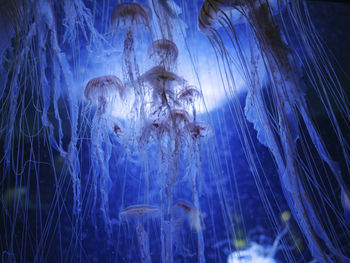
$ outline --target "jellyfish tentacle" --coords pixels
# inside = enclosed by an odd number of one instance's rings
[[[298,82],[289,58],[291,52],[285,43],[279,28],[273,17],[268,1],[230,1],[230,5],[226,5],[225,1],[208,0],[203,4],[199,18],[199,27],[213,42],[220,42],[220,34],[216,29],[221,26],[229,36],[238,58],[238,67],[242,66],[248,87],[247,103],[245,111],[247,119],[253,123],[255,128],[258,132],[258,139],[270,149],[276,161],[279,171],[281,184],[289,203],[292,208],[293,204],[290,200],[294,200],[296,205],[292,211],[301,222],[300,225],[305,231],[313,256],[324,263],[333,261],[324,251],[320,241],[324,242],[330,253],[346,261],[347,259],[338,248],[334,247],[321,223],[317,218],[315,205],[305,199],[301,192],[306,193],[304,189],[300,189],[301,172],[303,165],[303,161],[298,159],[298,153],[297,144],[300,137],[299,124],[299,119],[303,120],[309,135],[319,157],[327,164],[345,196],[347,192],[340,174],[339,165],[332,160],[325,147],[323,142],[306,110],[306,104],[298,86]],[[273,101],[274,112],[268,108],[263,97],[255,86],[260,84],[256,82],[254,72],[250,73],[246,63],[247,59],[239,44],[233,23],[235,22],[233,16],[242,17],[248,25],[253,35],[263,60],[263,65],[270,82]],[[228,51],[218,43],[219,48],[224,54]],[[227,9],[237,13],[228,15]],[[312,167],[307,167],[307,173],[312,172]],[[231,55],[223,54],[224,60]],[[228,60],[227,65],[235,63]],[[276,126],[270,125],[273,120]]]

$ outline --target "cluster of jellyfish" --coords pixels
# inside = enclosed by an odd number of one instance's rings
[[[140,249],[140,262],[151,262],[150,249],[147,232],[143,226],[149,217],[158,217],[160,224],[162,262],[173,262],[173,253],[172,248],[176,241],[176,234],[183,221],[188,221],[195,225],[198,241],[198,262],[204,262],[204,242],[201,227],[199,195],[198,191],[199,185],[198,172],[200,168],[199,156],[201,140],[211,135],[211,128],[209,124],[196,119],[196,103],[201,100],[201,93],[195,86],[189,85],[187,81],[172,71],[176,68],[178,49],[175,43],[168,39],[160,39],[153,41],[146,51],[154,66],[141,74],[136,52],[134,35],[138,29],[151,33],[150,24],[151,14],[141,5],[133,2],[118,4],[113,11],[111,21],[112,25],[118,36],[123,36],[122,66],[123,80],[113,75],[104,75],[89,80],[85,89],[84,94],[90,105],[97,109],[91,123],[91,160],[95,184],[100,186],[100,191],[95,190],[95,198],[93,206],[95,207],[97,192],[101,194],[101,208],[106,225],[107,234],[112,234],[109,212],[109,186],[111,182],[108,167],[111,152],[106,139],[111,132],[115,134],[117,142],[126,148],[135,147],[139,153],[147,152],[151,145],[156,145],[158,155],[157,160],[160,164],[156,172],[160,183],[152,188],[158,187],[161,194],[160,204],[152,205],[153,200],[149,197],[150,173],[144,172],[145,179],[144,203],[138,204],[121,204],[121,209],[119,213],[120,223],[133,221]],[[127,113],[128,123],[122,123],[111,116],[111,112],[114,105],[119,103],[123,106],[123,101],[127,101],[133,105]],[[180,199],[177,188],[180,181],[187,181],[191,186],[192,194],[184,197],[191,197],[189,201]],[[180,157],[184,152],[189,160],[188,167],[184,174],[180,173],[179,167]]]
[[[313,26],[304,0],[217,0],[189,1],[161,0],[157,1],[5,0],[0,8],[0,102],[1,108],[0,131],[1,138],[0,167],[1,209],[4,215],[0,224],[1,262],[47,262],[56,254],[58,262],[232,262],[350,262],[349,246],[350,202],[349,181],[346,177],[350,172],[350,150],[346,135],[349,131],[349,102],[320,39]],[[330,127],[327,136],[319,128],[322,124],[311,109],[307,92],[318,99],[322,115]],[[212,98],[207,96],[208,88],[225,94],[224,102],[211,112],[206,107]],[[205,81],[213,71],[215,76],[213,88]],[[255,234],[259,225],[269,223],[269,229]],[[200,64],[204,57],[215,64]],[[255,196],[260,200],[251,208]]]

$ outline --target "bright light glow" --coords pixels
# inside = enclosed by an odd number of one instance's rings
[[[202,92],[203,100],[195,102],[195,106],[198,114],[209,112],[221,106],[226,102],[227,98],[226,90],[232,89],[232,87],[224,87],[221,79],[219,70],[214,52],[211,47],[209,42],[204,35],[199,35],[198,42],[190,44],[191,53],[192,57],[189,56],[186,48],[178,49],[183,51],[178,54],[177,67],[173,72],[187,81],[188,85],[194,85]],[[81,87],[85,87],[86,83],[91,79],[103,75],[110,74],[114,75],[123,80],[121,61],[122,50],[100,49],[90,54],[89,62],[90,66],[82,74],[84,75]],[[134,95],[129,87],[129,91],[122,100],[116,99],[111,111],[111,115],[117,118],[126,119],[132,110],[134,99]],[[140,73],[141,75],[152,67],[151,62],[146,58],[140,56]],[[235,88],[237,92],[241,92],[244,88],[244,80],[237,74],[235,74],[236,87]],[[196,61],[194,66],[192,60]],[[151,100],[151,98],[146,98],[146,100]],[[181,46],[184,44],[176,43]],[[137,54],[143,53],[138,51]]]
[[[276,263],[275,259],[271,257],[268,256],[271,248],[268,246],[269,247],[264,247],[256,243],[252,242],[250,246],[247,249],[243,250],[236,251],[232,253],[228,256],[228,260],[227,263]]]

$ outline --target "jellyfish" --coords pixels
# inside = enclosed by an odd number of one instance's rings
[[[173,68],[177,59],[178,55],[178,49],[174,42],[170,40],[166,39],[161,39],[154,41],[148,49],[148,56],[154,61],[155,65],[165,66],[164,67],[169,70]]]
[[[85,89],[84,94],[87,100],[91,103],[97,105],[97,115],[101,116],[105,114],[109,111],[108,106],[110,106],[115,98],[118,94],[121,96],[123,95],[124,87],[120,79],[113,75],[107,75],[91,79],[87,84]]]
[[[101,208],[106,224],[106,230],[109,235],[111,232],[111,224],[109,215],[108,200],[109,190],[110,188],[109,161],[111,157],[111,143],[108,138],[110,132],[108,115],[111,110],[111,106],[118,96],[122,99],[124,91],[124,86],[120,79],[113,75],[107,75],[98,77],[88,80],[84,93],[85,97],[93,106],[97,106],[97,111],[92,120],[91,133],[91,159],[93,167],[94,189],[93,210],[94,212],[96,206],[98,193],[99,191],[102,199]],[[114,133],[119,133],[120,127],[116,128],[114,123],[113,129]],[[100,185],[100,191],[97,189],[97,185]]]
[[[188,159],[193,161],[193,164],[189,166],[187,173],[192,189],[192,199],[194,204],[193,209],[188,203],[179,201],[176,205],[184,209],[188,214],[191,226],[196,230],[197,234],[197,242],[198,258],[198,262],[202,263],[206,262],[205,255],[205,245],[201,217],[200,194],[202,191],[202,171],[201,173],[202,162],[200,152],[201,154],[201,142],[204,138],[207,139],[210,137],[210,126],[204,122],[196,122],[187,122],[185,129],[188,133],[187,140],[186,154]]]
[[[196,104],[202,97],[199,91],[196,87],[192,85],[188,85],[178,92],[177,97],[177,101],[185,107],[189,107],[191,108],[194,121],[196,121]]]
[[[174,108],[175,98],[176,100],[175,93],[175,88],[182,85],[185,82],[184,79],[178,76],[174,73],[166,70],[164,66],[156,66],[145,72],[141,77],[142,81],[146,82],[152,87],[151,92],[152,90],[152,102],[153,114],[158,116],[166,114]]]
[[[151,108],[150,117],[151,121],[144,126],[143,139],[152,134],[157,139],[158,151],[160,151],[163,167],[160,173],[164,173],[161,184],[161,198],[162,202],[161,209],[161,228],[162,262],[173,262],[173,246],[176,234],[176,230],[174,226],[174,216],[172,212],[173,202],[176,187],[179,181],[177,174],[179,170],[179,163],[183,149],[192,153],[191,160],[195,160],[196,154],[200,152],[194,145],[197,145],[191,139],[184,144],[184,140],[192,137],[187,135],[191,132],[188,126],[191,122],[189,113],[184,108],[190,104],[195,109],[194,101],[195,91],[183,92],[179,99],[177,98],[178,90],[182,90],[185,80],[167,69],[170,65],[162,65],[162,61],[159,65],[155,66],[146,72],[141,76],[141,80],[147,84],[150,88],[151,96]],[[191,171],[187,177],[192,187],[193,195],[193,199],[197,209],[200,209],[199,202],[199,198],[197,190],[198,184],[196,177],[196,171]],[[204,250],[204,240],[202,231],[198,229],[198,260],[205,263]],[[201,165],[195,161],[188,166]],[[151,49],[156,49],[155,45],[151,45]],[[203,127],[203,138],[205,135]],[[201,127],[198,123],[197,127]]]
[[[350,195],[345,183],[349,164],[349,149],[342,126],[348,131],[349,113],[345,92],[341,89],[332,66],[310,21],[304,1],[230,0],[185,1],[175,0],[120,1],[74,0],[56,1],[42,0],[5,0],[0,7],[0,130],[1,208],[4,212],[0,225],[1,262],[45,262],[48,258],[60,262],[149,262],[153,259],[166,263],[182,261],[209,262],[225,262],[233,246],[241,251],[228,259],[246,261],[247,240],[239,233],[249,224],[258,229],[257,221],[266,221],[270,228],[278,228],[275,214],[289,205],[292,215],[284,214],[284,227],[293,232],[290,221],[285,218],[293,216],[305,237],[314,258],[320,262],[347,262]],[[308,85],[320,99],[323,113],[327,117],[342,156],[340,162],[329,148],[330,144],[317,128],[318,123],[309,107]],[[276,250],[283,249],[287,261],[297,261],[280,242],[285,229],[274,244],[253,250],[263,255],[253,260],[277,261]],[[202,95],[211,89],[213,94],[219,93],[221,85],[228,96],[211,112],[198,108],[213,98]],[[239,224],[232,216],[255,203],[254,207]],[[274,184],[276,177],[284,192],[284,199]],[[244,80],[246,96],[237,87]],[[309,259],[308,251],[303,251],[300,261]],[[232,245],[232,235],[234,231],[237,242]],[[214,63],[202,63],[204,57]],[[130,227],[137,232],[124,231]],[[96,61],[103,56],[103,63]]]
[[[120,30],[124,29],[126,32],[123,49],[123,72],[124,82],[129,83],[133,89],[135,96],[135,102],[134,104],[136,109],[134,109],[136,116],[143,114],[144,108],[144,100],[145,92],[142,84],[139,80],[140,74],[139,61],[135,51],[135,38],[134,36],[137,31],[146,29],[147,32],[151,33],[150,29],[151,15],[147,7],[144,7],[135,2],[131,2],[127,3],[121,3],[114,8],[111,19],[112,27],[114,29]]]
[[[140,262],[152,262],[151,259],[150,253],[149,238],[147,233],[143,226],[143,222],[147,221],[147,219],[152,218],[159,216],[160,211],[158,207],[150,205],[140,204],[135,205],[131,205],[120,211],[119,217],[122,222],[125,221],[128,223],[131,222],[135,225],[136,232],[140,250]]]
[[[281,31],[273,16],[274,4],[267,1],[208,1],[204,3],[199,16],[199,27],[209,38],[216,51],[220,55],[228,77],[228,82],[235,86],[229,71],[232,67],[240,70],[245,78],[248,89],[245,110],[246,119],[254,124],[260,142],[269,148],[276,162],[279,172],[281,185],[284,190],[285,196],[309,243],[310,250],[315,258],[321,262],[331,262],[331,256],[324,252],[321,240],[329,250],[331,254],[341,259],[348,260],[342,253],[331,241],[326,229],[331,226],[322,223],[317,214],[316,205],[310,199],[306,190],[308,186],[304,177],[316,177],[314,169],[308,160],[303,160],[298,152],[299,144],[303,147],[311,147],[304,145],[311,142],[319,157],[328,166],[329,174],[333,175],[343,193],[348,191],[340,172],[339,165],[333,161],[309,113],[304,95],[300,87],[304,85],[298,75],[298,70],[292,57],[292,51],[286,43]],[[236,25],[246,23],[252,35],[248,40],[248,48],[244,48]],[[342,147],[343,153],[347,156],[348,147],[343,136],[339,131],[339,125],[336,118],[329,116],[339,141],[346,144]],[[233,55],[222,41],[222,34],[228,34],[230,40],[229,45],[233,47]],[[263,90],[263,80],[262,71],[268,78],[268,91]],[[242,119],[241,110],[235,105],[237,115]],[[313,153],[309,151],[306,158],[312,158]],[[301,130],[300,123],[305,124],[305,129]],[[223,33],[219,31],[220,26],[225,29]],[[241,129],[246,129],[242,124]],[[266,96],[271,96],[267,100]],[[319,189],[315,191],[323,191]]]

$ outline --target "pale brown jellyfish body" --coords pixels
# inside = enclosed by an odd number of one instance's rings
[[[106,220],[106,231],[109,236],[111,233],[111,224],[109,218],[108,194],[111,184],[111,180],[108,167],[108,151],[102,146],[108,139],[110,131],[110,116],[107,116],[110,112],[114,102],[117,97],[123,98],[124,94],[124,88],[123,84],[119,78],[113,75],[105,75],[91,79],[87,84],[84,93],[86,99],[93,105],[97,106],[97,111],[93,118],[91,128],[91,151],[92,169],[100,171],[93,175],[93,184],[92,182],[94,194],[92,209],[94,212],[97,201],[97,195],[100,194],[102,202],[100,207],[103,215]],[[96,188],[99,184],[100,189]],[[120,131],[120,127],[117,135],[117,137]],[[111,144],[107,143],[105,144],[109,145]]]
[[[188,85],[190,86],[187,86],[178,92],[176,99],[178,103],[186,108],[190,107],[192,110],[193,120],[196,121],[196,105],[195,103],[201,99],[199,98],[202,98],[200,91],[194,86],[192,85]]]
[[[176,98],[175,95],[175,88],[182,85],[185,81],[184,79],[178,76],[174,73],[167,70],[162,66],[155,66],[141,76],[142,80],[152,87],[152,105],[157,113],[159,113],[165,108],[167,112],[172,109]]]
[[[147,10],[142,6],[139,4],[135,2],[129,2],[127,3],[122,3],[115,7],[112,13],[111,22],[112,20],[112,26],[117,27],[121,26],[128,27],[132,27],[133,25],[142,24],[148,26],[150,22],[150,15],[149,10]]]
[[[185,104],[192,105],[199,96],[200,98],[200,93],[198,89],[194,86],[192,85],[188,85],[190,86],[187,86],[183,89],[178,92],[177,96],[177,100],[182,103]]]
[[[97,114],[101,115],[105,114],[111,104],[118,95],[122,97],[124,93],[124,88],[123,84],[119,78],[113,75],[106,75],[94,78],[88,81],[84,93],[85,98],[91,103],[97,106]]]
[[[331,240],[331,236],[326,232],[336,232],[334,227],[321,221],[315,205],[308,196],[308,188],[313,196],[323,196],[318,185],[306,185],[308,181],[305,177],[315,178],[314,169],[309,160],[302,160],[298,151],[298,143],[301,148],[310,148],[309,140],[320,158],[327,167],[324,172],[334,175],[343,193],[347,192],[337,164],[332,160],[308,112],[306,100],[300,88],[303,84],[291,59],[292,53],[282,36],[280,29],[273,16],[270,1],[250,0],[246,1],[234,0],[230,1],[220,0],[206,0],[199,15],[199,27],[209,38],[215,49],[227,52],[225,44],[219,41],[221,38],[219,28],[224,26],[225,34],[229,34],[236,57],[237,63],[225,62],[227,68],[234,67],[245,75],[248,92],[245,110],[246,119],[253,123],[258,133],[258,140],[269,148],[276,161],[282,187],[290,207],[308,241],[311,253],[317,260],[323,263],[332,262],[331,254],[342,260],[349,261]],[[249,40],[250,52],[243,49],[234,26],[240,23],[246,23],[252,36]],[[269,77],[269,100],[264,97],[262,89],[262,78],[259,71],[263,71]],[[330,117],[340,142],[344,142],[343,137],[339,131],[337,121]],[[188,128],[193,131],[192,136],[197,137],[197,128]],[[240,114],[241,109],[236,108],[236,114],[241,118],[245,118]],[[299,121],[305,125],[305,129],[301,133]],[[314,161],[311,150],[306,157]],[[272,104],[273,111],[266,105]],[[305,139],[305,132],[310,139]],[[345,145],[343,152],[347,152]],[[248,151],[251,146],[247,145]],[[327,253],[325,247],[330,251]]]
[[[170,40],[166,39],[160,39],[155,41],[154,41],[148,49],[148,57],[154,61],[155,65],[158,65],[163,66],[167,69],[171,69],[175,67],[175,65],[178,55],[178,49],[175,43]]]
[[[155,206],[144,204],[139,204],[135,205],[131,205],[120,211],[119,216],[121,222],[125,221],[128,223],[130,222],[135,225],[136,233],[139,246],[140,250],[140,262],[145,263],[151,263],[150,249],[149,244],[149,238],[147,233],[143,226],[143,222],[145,222],[150,219],[155,218],[160,216],[160,209]]]
[[[200,170],[202,160],[201,159],[201,139],[210,137],[213,133],[213,131],[210,125],[204,122],[193,121],[191,122],[186,122],[183,128],[187,143],[186,153],[187,157],[192,163],[187,172],[186,176],[188,179],[192,189],[192,196],[193,204],[184,200],[178,200],[173,207],[175,225],[182,224],[184,220],[187,220],[191,228],[195,230],[197,234],[197,252],[198,262],[202,263],[206,263],[205,254],[205,246],[202,223],[200,212],[199,192],[201,188],[202,174]]]
[[[169,70],[164,66],[155,66],[141,76],[141,80],[150,87],[151,105],[152,109],[150,115],[152,120],[149,124],[145,126],[146,131],[144,134],[153,135],[156,139],[161,158],[164,163],[162,170],[161,195],[162,204],[161,211],[162,212],[161,221],[162,262],[173,262],[173,235],[172,214],[171,210],[174,191],[175,184],[176,186],[179,160],[183,144],[182,140],[183,136],[186,132],[185,128],[190,119],[188,112],[182,109],[176,109],[177,104],[176,99],[177,90],[184,86],[185,80]]]
[[[144,105],[143,101],[144,93],[143,87],[139,80],[140,73],[138,56],[136,55],[135,34],[144,32],[151,34],[150,26],[149,26],[151,19],[151,11],[146,7],[134,2],[124,3],[119,4],[114,8],[111,19],[112,27],[116,29],[118,33],[125,31],[125,36],[123,50],[123,62],[122,66],[125,83],[131,85],[135,94],[135,110],[139,115],[138,110],[142,114]],[[144,38],[137,40],[140,42],[144,42]],[[141,106],[138,105],[141,101]]]

